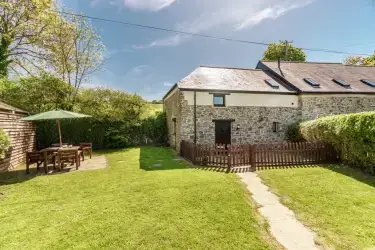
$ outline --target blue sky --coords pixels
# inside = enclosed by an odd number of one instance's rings
[[[375,49],[375,0],[206,0],[59,0],[62,4],[76,12],[81,12],[87,15],[116,20],[204,34],[269,43],[287,39],[293,41],[295,46],[309,48],[322,48],[361,53],[372,53]],[[106,60],[103,70],[95,75],[86,87],[102,86],[139,94],[148,100],[159,99],[167,92],[171,85],[187,75],[200,65],[207,65],[254,68],[266,48],[262,46],[229,42],[196,37],[183,36],[174,34],[96,21],[91,22],[99,30],[107,49]],[[307,52],[308,61],[342,62],[345,55],[319,52]]]

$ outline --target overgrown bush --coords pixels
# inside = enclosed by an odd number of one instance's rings
[[[92,142],[95,149],[115,148],[119,148],[138,145],[149,144],[165,145],[167,142],[167,132],[164,112],[138,122],[129,121],[125,118],[122,120],[98,119],[95,118],[83,119],[61,120],[61,127],[63,142],[77,145],[81,142]],[[37,140],[40,147],[45,147],[57,142],[59,141],[56,121],[39,121],[37,124]]]
[[[345,162],[353,166],[362,168],[368,172],[374,173],[375,159],[375,112],[363,112],[365,113],[360,113],[344,115],[329,116],[302,123],[300,131],[303,136],[306,140],[318,140],[326,142],[334,146],[336,150],[340,153],[341,159]]]
[[[301,120],[297,122],[293,123],[287,126],[285,135],[285,139],[288,141],[293,142],[301,142],[305,141],[305,140],[301,134],[300,131]]]
[[[10,140],[7,134],[0,128],[0,159],[2,159],[4,158],[6,153],[10,147]]]

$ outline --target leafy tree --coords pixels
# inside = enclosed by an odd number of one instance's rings
[[[302,49],[297,48],[290,44],[282,41],[279,42],[281,43],[275,44],[277,43],[270,44],[264,53],[263,59],[261,60],[270,60],[274,61],[279,59],[286,61],[302,61],[302,62],[306,61],[306,55]],[[286,54],[286,50],[287,52],[287,57]]]
[[[95,89],[82,89],[77,97],[77,101],[75,107],[76,111],[91,115],[96,118],[115,120],[121,120],[136,121],[140,120],[141,116],[144,111],[145,106],[146,102],[139,96],[134,94],[129,94],[125,92],[103,88],[99,88]]]
[[[100,37],[97,32],[87,20],[79,15],[71,13],[71,15],[67,15],[64,17],[60,17],[59,20],[52,31],[50,37],[46,43],[46,48],[51,52],[51,59],[50,63],[56,74],[71,85],[76,89],[75,94],[77,94],[82,83],[86,82],[90,76],[101,68],[103,61],[103,53],[105,49]]]
[[[359,56],[350,56],[345,58],[344,63],[344,64],[349,65],[358,65],[371,66],[375,66],[375,53],[372,55],[367,57]]]
[[[4,79],[0,80],[0,99],[11,105],[15,106],[33,113],[43,112],[55,109],[72,109],[72,105],[69,97],[74,90],[71,86],[60,79],[47,74],[45,74],[40,77],[35,77],[21,78],[18,82],[14,82]]]
[[[8,68],[12,69],[16,72],[26,72],[32,75],[32,69],[40,69],[37,62],[46,59],[46,55],[42,49],[45,37],[49,36],[51,28],[55,23],[58,14],[49,10],[53,9],[54,0],[0,0],[0,6],[0,75],[4,76],[8,76]]]

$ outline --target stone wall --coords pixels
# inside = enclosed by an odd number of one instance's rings
[[[171,93],[164,101],[164,110],[166,114],[167,123],[169,140],[171,147],[176,148],[177,151],[179,151],[180,133],[181,120],[180,111],[180,91],[177,89]],[[173,123],[176,123],[176,130],[175,128],[175,124]]]
[[[375,111],[375,95],[344,95],[346,96],[338,95],[322,95],[318,96],[314,95],[302,95],[300,97],[302,113],[302,119],[305,120],[315,119],[316,118],[329,115],[342,114],[355,113],[367,111]]]
[[[285,140],[285,132],[288,125],[300,120],[307,120],[328,115],[359,112],[375,110],[375,95],[335,95],[324,94],[320,95],[298,95],[298,104],[294,107],[270,107],[248,106],[238,106],[214,107],[211,105],[197,105],[196,109],[197,113],[197,144],[211,144],[215,143],[215,124],[214,119],[219,120],[226,120],[235,119],[232,123],[232,144],[255,143],[281,142]],[[178,146],[176,147],[179,152],[179,140],[194,141],[194,107],[191,94],[185,91],[179,91],[174,93],[165,100],[168,123],[168,128],[173,128],[172,117],[176,118],[177,125],[176,138]],[[273,122],[279,122],[281,129],[277,132],[273,132]],[[174,147],[174,139],[173,130],[169,130],[171,143]],[[236,129],[239,124],[240,130]],[[188,93],[189,97],[183,95]],[[277,96],[272,96],[272,98],[277,98]]]
[[[274,142],[280,142],[284,141],[286,126],[299,120],[300,116],[300,109],[297,107],[293,108],[283,107],[279,108],[273,107],[252,107],[246,106],[216,107],[205,105],[197,105],[197,144],[211,144],[215,143],[215,124],[214,119],[235,119],[232,123],[232,144],[251,143]],[[194,106],[188,104],[181,94],[181,140],[194,141]],[[277,132],[273,132],[273,122],[280,122],[280,130]],[[240,129],[237,131],[237,125],[240,125]]]

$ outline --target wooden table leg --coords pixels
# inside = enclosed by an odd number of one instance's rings
[[[76,170],[78,170],[80,161],[79,154],[78,150],[75,154],[76,162]]]
[[[46,175],[48,172],[48,157],[47,152],[44,152],[44,168]]]

